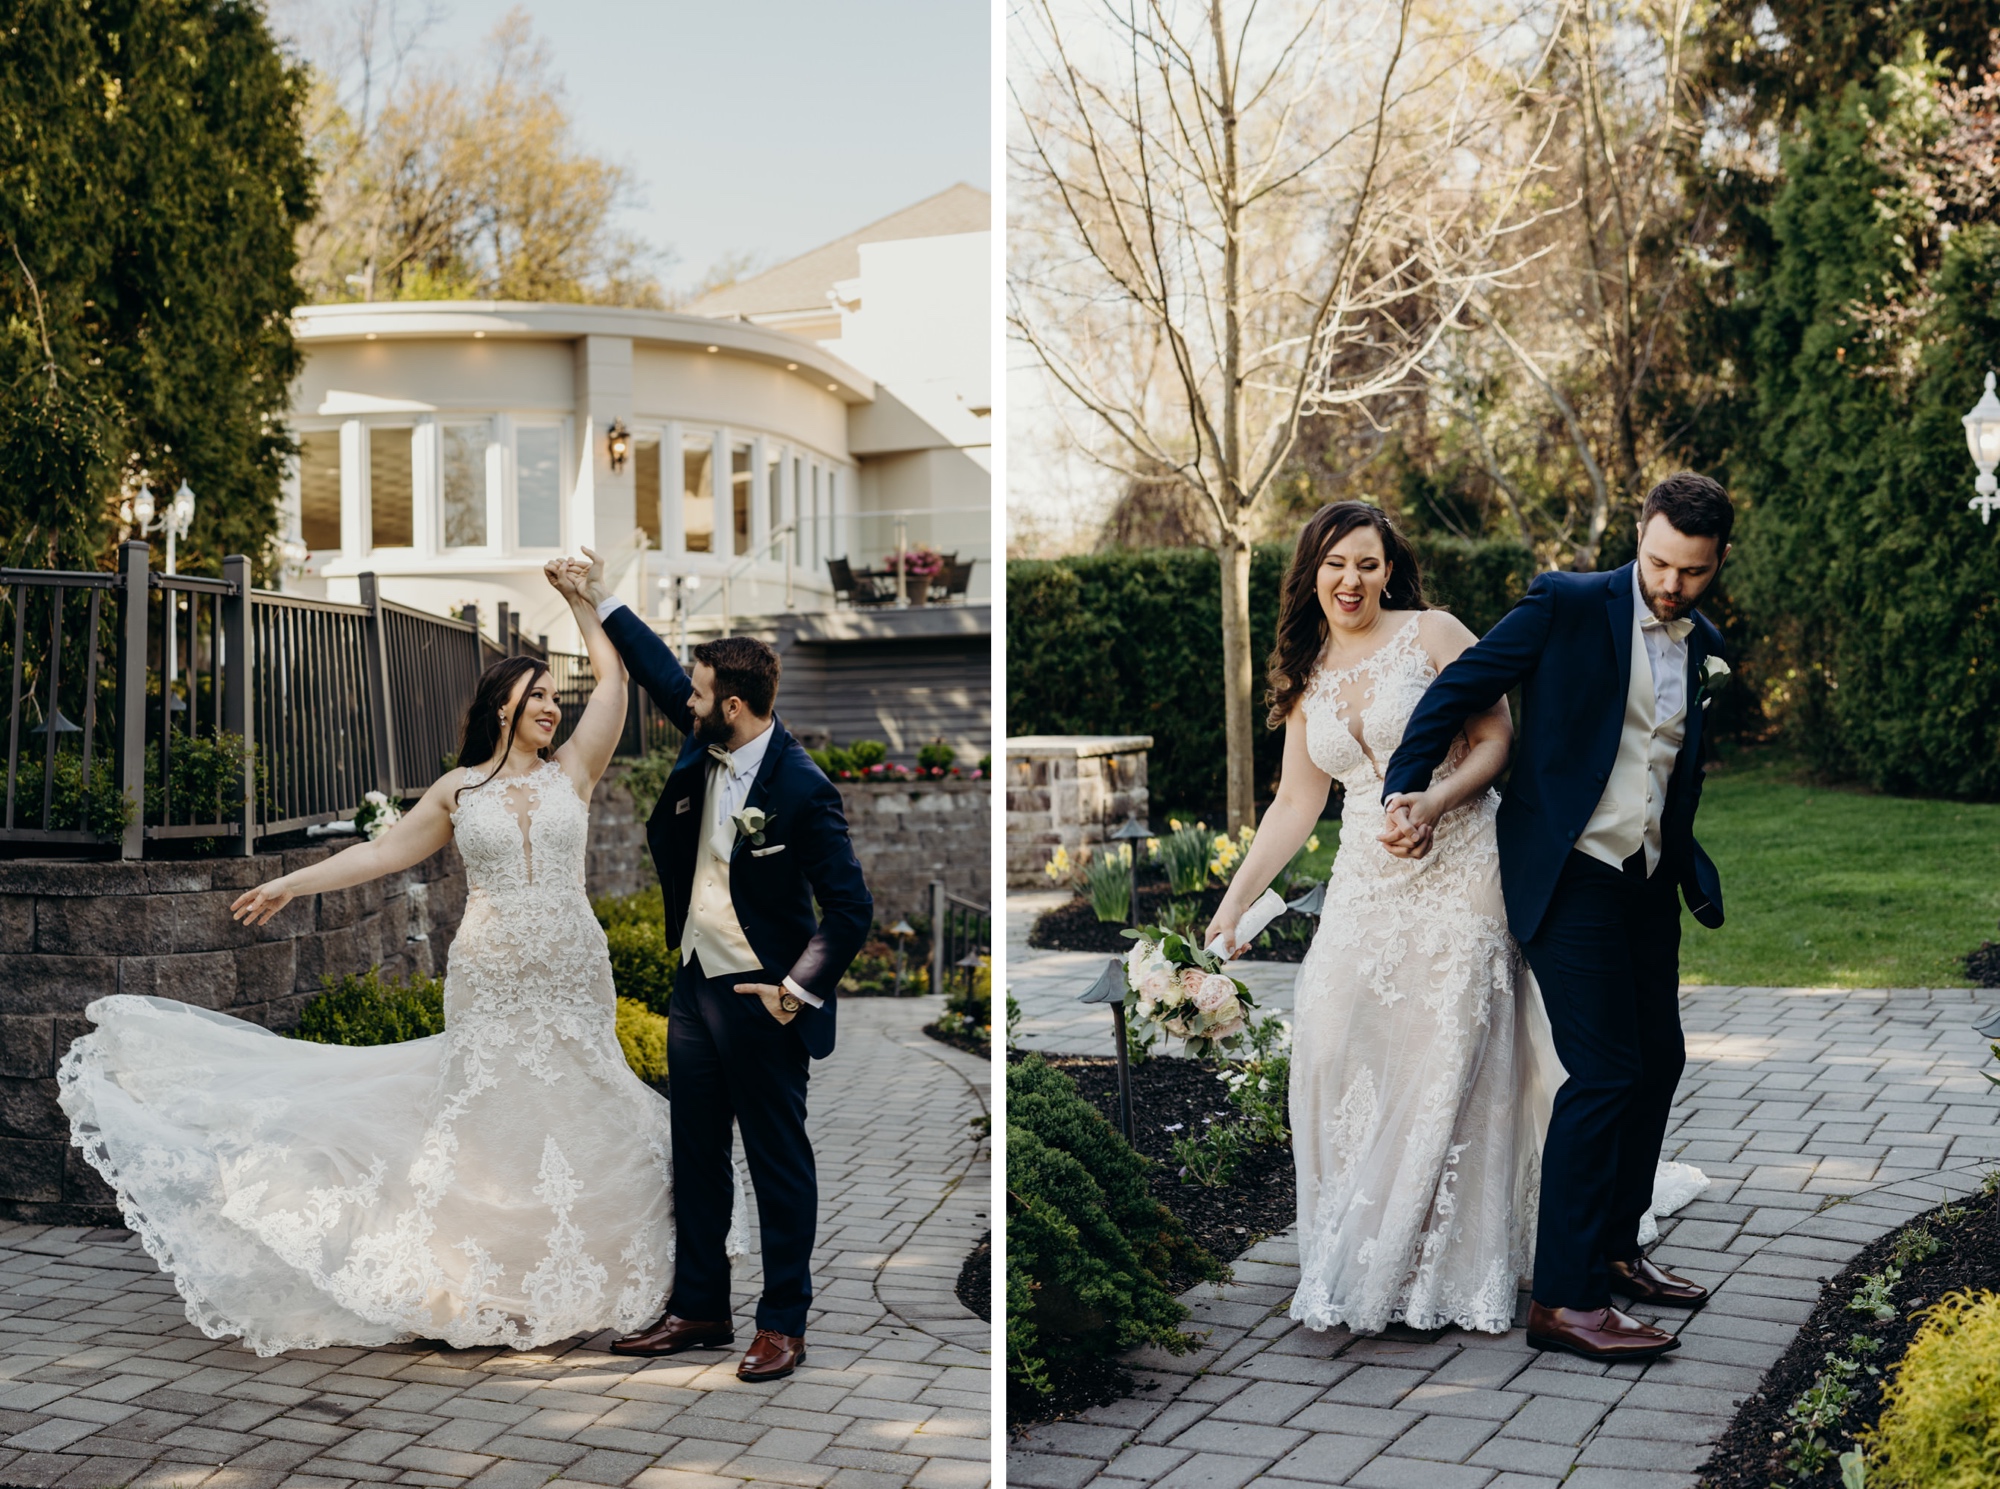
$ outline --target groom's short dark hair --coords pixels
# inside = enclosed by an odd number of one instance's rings
[[[1719,548],[1728,543],[1733,526],[1733,507],[1723,487],[1712,479],[1691,471],[1682,471],[1665,478],[1649,491],[1644,501],[1640,521],[1642,531],[1655,513],[1665,516],[1672,527],[1685,535],[1713,537]]]
[[[715,674],[717,702],[733,696],[740,699],[757,718],[768,718],[773,711],[781,670],[780,660],[774,650],[763,642],[750,637],[732,636],[701,643],[692,648],[692,659],[711,668]]]

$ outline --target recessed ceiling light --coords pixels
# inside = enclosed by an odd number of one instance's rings
[[[789,370],[794,371],[798,370],[798,364],[794,362],[786,363],[786,369]]]
[[[829,391],[837,391],[837,384],[829,382],[826,386]]]
[[[719,346],[715,345],[710,345],[705,349],[711,354],[719,352]]]
[[[480,331],[475,331],[473,334],[474,339],[484,339],[487,333],[482,330]]]
[[[370,332],[365,334],[365,339],[371,341],[377,339],[377,333]]]

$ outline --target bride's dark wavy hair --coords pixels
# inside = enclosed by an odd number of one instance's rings
[[[527,655],[499,659],[483,671],[464,719],[457,763],[469,769],[483,764],[501,753],[502,737],[499,716],[511,698],[516,684],[525,675],[528,680],[522,691],[524,700],[541,676],[549,673],[546,664]],[[506,752],[511,752],[520,712],[517,708],[508,720],[505,736]],[[454,794],[455,803],[466,790],[485,784],[490,776],[472,786],[461,785]],[[538,749],[537,754],[546,758],[546,749]]]
[[[1267,726],[1274,730],[1282,726],[1305,691],[1325,648],[1329,626],[1317,592],[1317,572],[1327,553],[1353,531],[1366,525],[1378,532],[1391,572],[1380,603],[1389,610],[1423,610],[1429,607],[1424,597],[1421,567],[1409,542],[1384,510],[1362,501],[1344,501],[1323,506],[1304,525],[1283,585],[1276,643],[1267,661]]]

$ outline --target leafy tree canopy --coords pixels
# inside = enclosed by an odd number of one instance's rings
[[[259,7],[241,0],[0,0],[0,324],[0,554],[7,563],[95,567],[115,537],[120,485],[144,479],[163,497],[185,479],[199,495],[194,529],[181,551],[185,569],[214,571],[227,551],[261,556],[274,524],[281,466],[292,447],[282,421],[299,363],[286,320],[297,299],[294,234],[311,213],[312,176],[299,121],[307,79],[278,52]]]

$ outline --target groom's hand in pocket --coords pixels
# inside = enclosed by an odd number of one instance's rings
[[[781,1024],[786,1024],[796,1017],[796,1012],[784,1010],[781,1003],[783,989],[778,986],[764,984],[744,983],[736,986],[735,993],[757,996],[774,1019]]]

